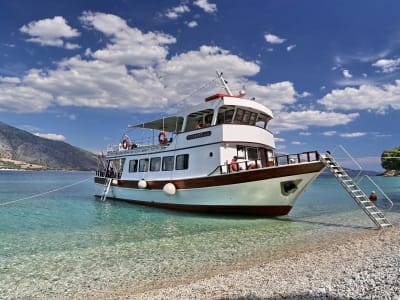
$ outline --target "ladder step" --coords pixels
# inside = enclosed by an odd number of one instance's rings
[[[355,200],[368,216],[375,224],[379,228],[387,227],[392,225],[386,218],[384,214],[369,200],[367,196],[358,186],[353,180],[341,167],[333,158],[329,152],[325,153],[327,154],[321,156],[321,160],[330,171],[341,184],[343,187],[352,197]]]

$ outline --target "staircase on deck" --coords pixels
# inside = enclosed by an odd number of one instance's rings
[[[359,186],[338,163],[334,159],[330,152],[326,152],[325,155],[321,155],[321,160],[329,171],[332,173],[337,180],[355,201],[366,214],[375,224],[379,230],[393,225],[388,221],[383,212],[376,207],[376,206],[362,190]],[[370,177],[365,175],[383,194],[392,205],[394,204],[391,201],[380,189],[372,180]],[[343,149],[345,152],[351,159],[351,157],[345,149]]]

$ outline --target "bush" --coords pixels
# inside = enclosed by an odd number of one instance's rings
[[[391,150],[386,150],[382,153],[381,158],[381,164],[384,169],[389,170],[395,170],[400,171],[400,147],[398,147]]]

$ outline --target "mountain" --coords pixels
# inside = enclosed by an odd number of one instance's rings
[[[35,169],[89,170],[95,170],[97,167],[97,158],[95,154],[63,142],[42,138],[20,129],[8,125],[4,123],[0,122],[0,168]]]

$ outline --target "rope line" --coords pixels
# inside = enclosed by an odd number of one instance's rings
[[[93,178],[94,177],[90,177],[85,179],[71,184],[54,189],[46,192],[44,192],[26,197],[11,201],[3,203],[0,203],[0,206],[4,206],[10,204],[11,204],[22,201],[27,200],[41,196],[55,192],[80,184],[89,180]]]

